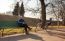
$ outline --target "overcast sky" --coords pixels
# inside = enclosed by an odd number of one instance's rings
[[[21,1],[19,0],[0,0],[0,11],[1,13],[6,12],[12,10],[14,6],[12,5],[14,4],[18,1]],[[34,0],[32,1],[27,3],[27,0],[23,0],[24,4],[24,5],[27,4],[26,6],[30,6],[28,7],[32,8],[30,7],[35,8],[36,6],[36,2],[38,2]],[[31,4],[32,4],[32,5],[31,6]]]
[[[9,11],[13,11],[13,8],[17,1],[19,1],[21,4],[21,1],[19,0],[0,0],[0,13],[8,12]],[[32,1],[28,0],[30,1],[24,0],[23,0],[25,8],[34,8],[34,9],[38,7],[40,7],[40,5],[38,6],[36,6],[40,3],[39,0],[30,0]],[[25,16],[34,17],[39,17],[41,15],[39,14],[38,14],[34,16],[32,13],[32,12],[27,11],[25,14]],[[49,19],[49,16],[48,18],[49,15],[47,15],[47,19]],[[47,3],[50,1],[48,0],[47,0],[46,4]],[[37,3],[38,3],[38,4],[37,5]]]
[[[12,3],[13,5],[15,1],[16,0],[0,0],[0,13],[7,12],[5,11],[10,11]]]
[[[4,13],[9,11],[13,11],[13,9],[17,1],[21,3],[21,1],[20,0],[0,0],[0,13]],[[23,0],[25,8],[33,8],[33,9],[37,8],[38,6],[37,6],[37,2],[39,2],[39,0],[31,0],[31,1],[30,0]],[[31,16],[31,12],[26,12],[25,14],[27,14],[27,16],[30,16],[30,17],[35,16],[33,15]],[[27,13],[28,13],[28,14]],[[25,16],[26,16],[26,15]]]

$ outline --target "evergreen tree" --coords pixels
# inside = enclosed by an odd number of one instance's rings
[[[13,12],[13,15],[18,15],[19,9],[19,2],[17,2]]]
[[[20,15],[24,17],[25,10],[24,12],[24,6],[22,2],[20,9]]]

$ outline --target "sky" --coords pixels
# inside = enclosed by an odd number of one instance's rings
[[[13,2],[16,0],[0,0],[0,13],[1,13],[12,10],[11,7],[12,9],[11,5],[15,3]]]
[[[5,12],[11,10],[12,10],[12,5],[16,3],[16,1],[20,1],[18,0],[0,0],[0,12]],[[35,4],[36,0],[35,2],[34,0],[30,2],[26,5],[29,5],[30,7],[35,8],[36,5]],[[26,4],[27,0],[22,0],[26,2],[23,3]],[[32,4],[33,2],[33,6],[30,6]]]
[[[20,2],[21,3],[21,1],[20,0],[0,0],[0,13],[5,13],[9,11],[13,11],[14,7],[15,6],[16,2]],[[31,1],[29,0],[28,2],[27,0],[23,0],[24,3],[24,6],[25,8],[32,8],[34,9],[37,8],[38,6],[37,6],[37,1],[34,0]],[[32,14],[32,12],[29,12],[29,11],[25,12],[25,16],[27,17],[28,15],[29,17],[33,17],[33,16],[35,17],[38,17],[39,15],[38,13],[37,16],[36,15],[34,16],[34,14]],[[39,1],[39,0],[38,0]],[[32,14],[32,15],[31,14]]]
[[[0,0],[0,13],[4,13],[9,11],[13,11],[15,5],[17,1],[21,3],[21,1],[19,0]],[[34,8],[41,7],[39,6],[41,5],[37,6],[37,1],[39,5],[39,2],[40,4],[39,0],[34,0],[30,1],[30,0],[29,1],[25,0],[23,0],[24,4],[24,7],[27,8],[31,8],[36,9]],[[40,18],[40,13],[39,13],[36,15],[35,15],[31,12],[27,11],[26,13],[25,11],[25,16],[28,17],[28,16],[31,17],[35,18],[36,16],[36,18]],[[48,20],[50,18],[48,14],[47,17]],[[45,2],[48,3],[50,1]]]
[[[17,1],[19,1],[21,0],[0,0],[0,12],[4,13],[3,12],[11,11],[12,10],[14,6]],[[36,1],[34,0],[27,3],[27,0],[23,0],[25,7],[27,7],[27,6],[31,8],[35,8],[37,5],[36,6]],[[22,2],[20,2],[20,3],[21,3]],[[33,5],[33,6],[32,7],[32,5]]]

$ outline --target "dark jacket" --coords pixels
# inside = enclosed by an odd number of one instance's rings
[[[23,27],[27,24],[26,23],[23,19],[19,19],[17,22],[17,23],[19,27]]]

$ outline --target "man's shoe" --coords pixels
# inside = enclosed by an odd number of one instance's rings
[[[33,28],[28,29],[31,30]]]
[[[26,35],[29,35],[29,33],[26,33]]]

